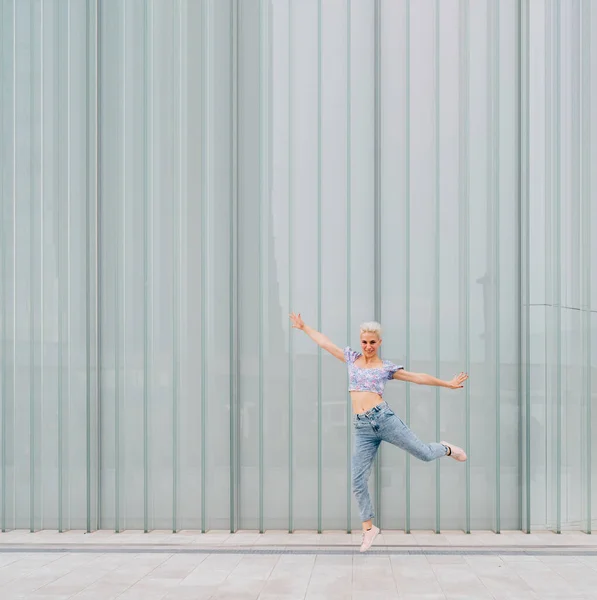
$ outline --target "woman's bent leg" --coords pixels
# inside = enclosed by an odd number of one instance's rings
[[[383,440],[393,444],[403,449],[419,459],[425,461],[431,461],[444,456],[448,453],[448,449],[445,445],[438,443],[423,443],[406,425],[403,421],[392,412],[388,412],[380,424],[380,435]]]

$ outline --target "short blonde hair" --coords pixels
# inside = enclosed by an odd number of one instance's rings
[[[369,322],[365,322],[360,325],[360,334],[367,333],[373,333],[377,335],[381,340],[382,334],[382,329],[380,323],[373,321]]]

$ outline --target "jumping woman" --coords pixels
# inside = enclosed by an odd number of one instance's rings
[[[420,460],[429,461],[448,455],[458,461],[465,461],[467,457],[463,449],[448,442],[434,443],[423,443],[390,408],[382,398],[385,385],[388,380],[394,379],[417,384],[460,389],[468,378],[467,374],[461,373],[449,381],[440,380],[428,374],[408,372],[402,367],[380,358],[378,354],[382,341],[380,324],[375,322],[363,323],[360,328],[361,352],[356,352],[349,347],[342,349],[331,342],[326,336],[306,325],[299,314],[291,313],[292,327],[303,331],[323,349],[347,364],[353,413],[354,437],[354,451],[352,459],[352,486],[359,508],[363,528],[361,552],[368,551],[380,530],[372,522],[374,515],[368,487],[368,480],[377,451],[382,440],[391,443],[405,450]]]

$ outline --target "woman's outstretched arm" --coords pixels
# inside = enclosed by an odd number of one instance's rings
[[[292,327],[303,331],[322,348],[343,362],[345,362],[344,353],[342,349],[337,346],[328,338],[323,334],[305,324],[300,314],[291,313],[290,318],[292,323]]]
[[[423,385],[442,387],[453,389],[463,388],[463,384],[468,378],[468,374],[464,373],[461,373],[449,381],[444,381],[424,373],[415,373],[406,371],[402,369],[395,372],[392,378],[399,380],[413,383]]]

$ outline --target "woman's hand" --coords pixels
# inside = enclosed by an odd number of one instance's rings
[[[343,362],[345,361],[343,350],[338,347],[334,344],[324,335],[305,324],[300,314],[292,313],[289,316],[291,320],[292,327],[300,330],[305,333],[322,348]]]
[[[291,313],[290,316],[289,314],[292,323],[292,327],[300,330],[304,330],[305,324],[300,314]]]
[[[456,389],[463,388],[463,384],[468,378],[468,374],[461,372],[459,375],[455,376],[452,380],[447,382],[447,387],[451,389]]]

